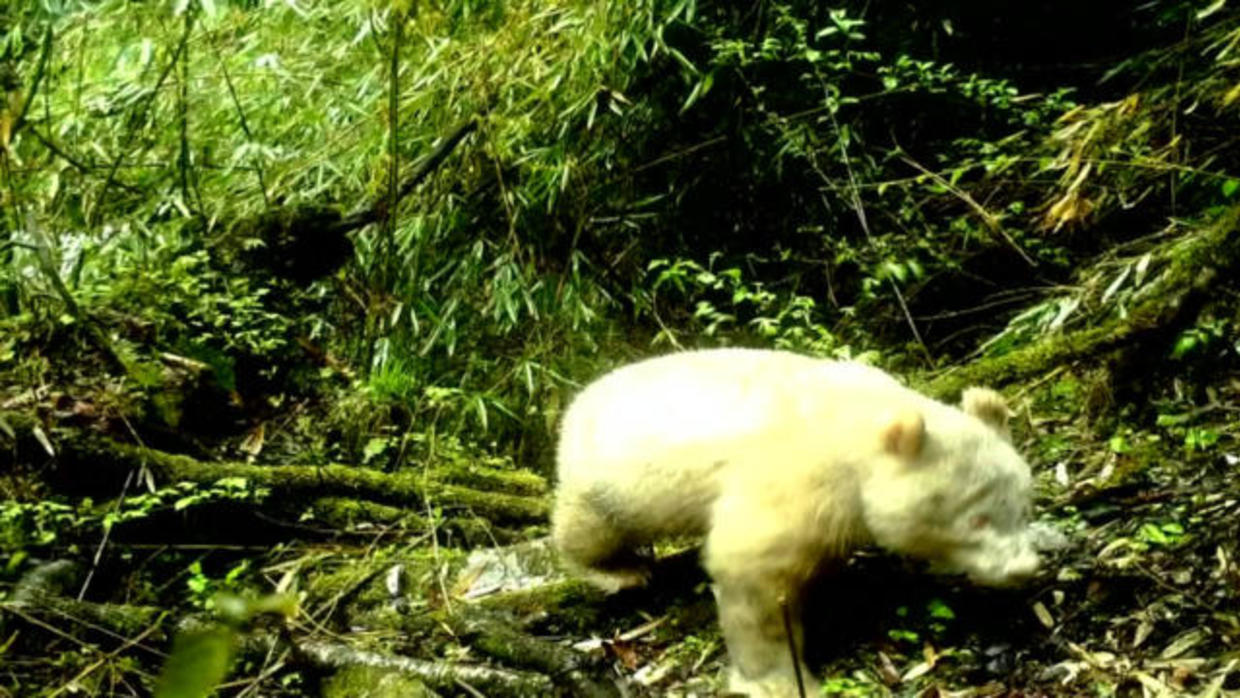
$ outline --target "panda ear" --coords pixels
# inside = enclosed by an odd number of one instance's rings
[[[977,418],[991,427],[1005,438],[1010,437],[1009,420],[1014,414],[1002,396],[994,390],[978,387],[970,387],[962,392],[961,408],[965,413]]]
[[[885,452],[908,461],[915,459],[921,452],[924,444],[925,436],[925,423],[921,414],[914,411],[908,411],[895,416],[883,429],[881,433],[882,444]]]

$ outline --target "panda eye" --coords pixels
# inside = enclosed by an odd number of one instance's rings
[[[991,521],[989,516],[985,514],[980,514],[972,517],[969,522],[970,527],[975,530],[979,530],[988,527]]]

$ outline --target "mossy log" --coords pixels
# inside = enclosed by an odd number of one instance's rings
[[[421,515],[406,508],[369,501],[339,497],[321,497],[310,503],[308,510],[316,524],[342,531],[359,530],[364,526],[369,528],[372,535],[375,527],[391,528],[394,534],[405,535],[410,531],[436,534],[436,539],[443,545],[459,545],[467,548],[511,544],[529,537],[525,531],[494,525],[487,520],[466,515],[450,517],[434,522]]]
[[[1137,341],[1174,328],[1200,306],[1222,272],[1232,269],[1240,259],[1240,235],[1236,232],[1240,217],[1240,208],[1234,208],[1209,226],[1185,235],[1164,247],[1160,255],[1165,260],[1162,271],[1141,291],[1127,313],[1108,321],[1049,336],[1032,344],[993,358],[983,358],[916,382],[917,388],[939,399],[956,400],[963,389],[973,385],[999,386],[1039,377],[1058,366],[1083,359],[1094,358],[1131,345]]]
[[[320,687],[322,698],[351,698],[364,695],[373,698],[431,698],[440,695],[427,687],[420,679],[407,676],[399,672],[381,668],[357,666],[351,666],[339,670],[322,682]]]
[[[47,459],[49,445],[54,453],[48,479],[62,490],[112,494],[120,490],[120,484],[134,469],[143,468],[152,475],[157,483],[190,482],[209,484],[224,478],[241,478],[254,485],[270,488],[274,493],[301,497],[307,500],[323,497],[347,497],[403,506],[420,512],[429,506],[439,508],[448,516],[463,512],[502,527],[519,527],[546,522],[548,515],[548,499],[540,494],[517,494],[480,488],[489,487],[528,493],[546,489],[539,477],[528,472],[458,467],[425,474],[411,471],[386,473],[366,468],[334,464],[269,466],[232,462],[203,462],[193,458],[118,442],[83,429],[55,430],[43,428],[34,417],[24,413],[8,412],[0,414],[0,420],[15,437],[17,447],[0,449],[0,463],[41,463]],[[464,486],[452,480],[468,479],[476,486]],[[59,436],[36,438],[36,427],[39,434]]]
[[[359,649],[341,643],[316,640],[306,640],[293,643],[298,660],[321,669],[346,669],[362,667],[394,673],[414,679],[432,688],[456,692],[462,684],[489,696],[538,697],[554,694],[554,684],[550,678],[538,673],[477,665],[469,665],[417,659],[386,653]],[[252,635],[246,638],[245,645],[272,647],[277,641],[274,636]]]
[[[535,670],[552,678],[556,683],[569,689],[571,695],[583,698],[611,698],[621,695],[614,684],[596,680],[588,670],[587,656],[569,648],[522,632],[516,627],[486,614],[468,610],[447,616],[445,622],[462,641],[475,650],[509,665]]]
[[[410,688],[420,686],[454,692],[463,685],[487,695],[517,697],[555,695],[556,682],[541,673],[480,665],[418,659],[310,638],[294,638],[256,629],[236,635],[236,645],[239,655],[262,661],[274,650],[290,643],[297,661],[321,670],[367,670],[368,675],[387,675],[387,682]],[[120,642],[141,636],[157,644],[164,644],[168,634],[162,627],[151,633],[152,628],[165,623],[166,613],[158,608],[78,601],[58,593],[55,585],[45,589],[38,583],[23,583],[26,590],[21,597],[0,603],[0,620],[10,615],[21,621],[60,627],[80,625],[86,635]],[[215,625],[211,621],[192,615],[177,624],[178,632],[190,632]],[[565,695],[615,695],[611,693],[580,693],[576,687],[593,685],[583,676],[571,683],[574,692]],[[26,578],[41,576],[38,569]],[[436,695],[431,690],[422,695]]]
[[[6,637],[12,632],[8,625],[14,619],[24,623],[47,624],[70,634],[80,633],[96,641],[118,643],[132,637],[145,636],[156,642],[164,638],[163,630],[151,634],[152,628],[165,622],[165,610],[149,606],[103,603],[78,600],[69,595],[82,579],[82,567],[69,560],[56,560],[39,565],[24,575],[14,587],[8,598],[0,604],[0,628]]]

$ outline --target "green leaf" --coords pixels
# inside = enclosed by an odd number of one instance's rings
[[[205,629],[181,633],[177,638],[156,684],[154,695],[158,698],[195,698],[209,696],[226,676],[230,667],[234,646],[235,632],[227,627],[216,626]]]
[[[940,599],[932,599],[927,606],[927,610],[931,617],[940,619],[951,620],[955,618],[954,612]]]
[[[1196,19],[1201,20],[1206,18],[1222,9],[1226,5],[1226,0],[1216,0],[1209,5],[1196,13]]]
[[[1157,545],[1165,545],[1171,541],[1160,527],[1152,523],[1147,523],[1142,525],[1138,532],[1138,538],[1146,542]]]
[[[694,103],[708,92],[713,84],[713,73],[707,73],[701,80],[697,82],[688,96],[679,112],[683,114],[692,107]]]
[[[1223,182],[1220,188],[1224,197],[1231,198],[1240,190],[1240,180],[1229,178]]]
[[[1186,333],[1180,336],[1176,341],[1171,353],[1171,357],[1175,359],[1179,359],[1192,352],[1198,346],[1199,342],[1198,338],[1194,334]]]
[[[1122,454],[1131,450],[1131,447],[1125,437],[1121,435],[1116,435],[1111,438],[1108,443],[1110,449],[1117,454]]]
[[[389,447],[389,439],[382,437],[375,437],[368,440],[363,450],[363,462],[367,462],[380,455]]]
[[[916,632],[909,630],[893,629],[888,631],[888,635],[891,639],[899,641],[906,641],[911,643],[915,643],[919,641],[919,636]]]
[[[1192,415],[1187,413],[1177,414],[1164,413],[1157,416],[1156,421],[1156,425],[1162,427],[1179,426],[1187,423],[1192,419]]]

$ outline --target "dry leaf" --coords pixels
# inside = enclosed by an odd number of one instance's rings
[[[894,686],[901,682],[900,674],[889,657],[883,652],[879,650],[878,655],[879,664],[878,671],[880,679],[889,686]]]
[[[1180,657],[1205,640],[1209,632],[1202,628],[1195,628],[1186,632],[1182,633],[1172,640],[1160,654],[1161,658],[1166,659]]]
[[[253,461],[261,452],[263,448],[265,440],[265,431],[264,424],[261,423],[248,433],[238,448],[247,455],[247,460]]]
[[[1054,619],[1050,612],[1042,602],[1038,601],[1033,604],[1032,609],[1039,622],[1049,629],[1053,628],[1055,624]]]
[[[49,456],[55,457],[56,453],[47,435],[40,425],[35,425],[32,429],[32,433],[41,446],[42,446]]]
[[[901,678],[901,681],[911,681],[929,673],[933,668],[931,664],[923,661],[916,664],[906,671]]]

